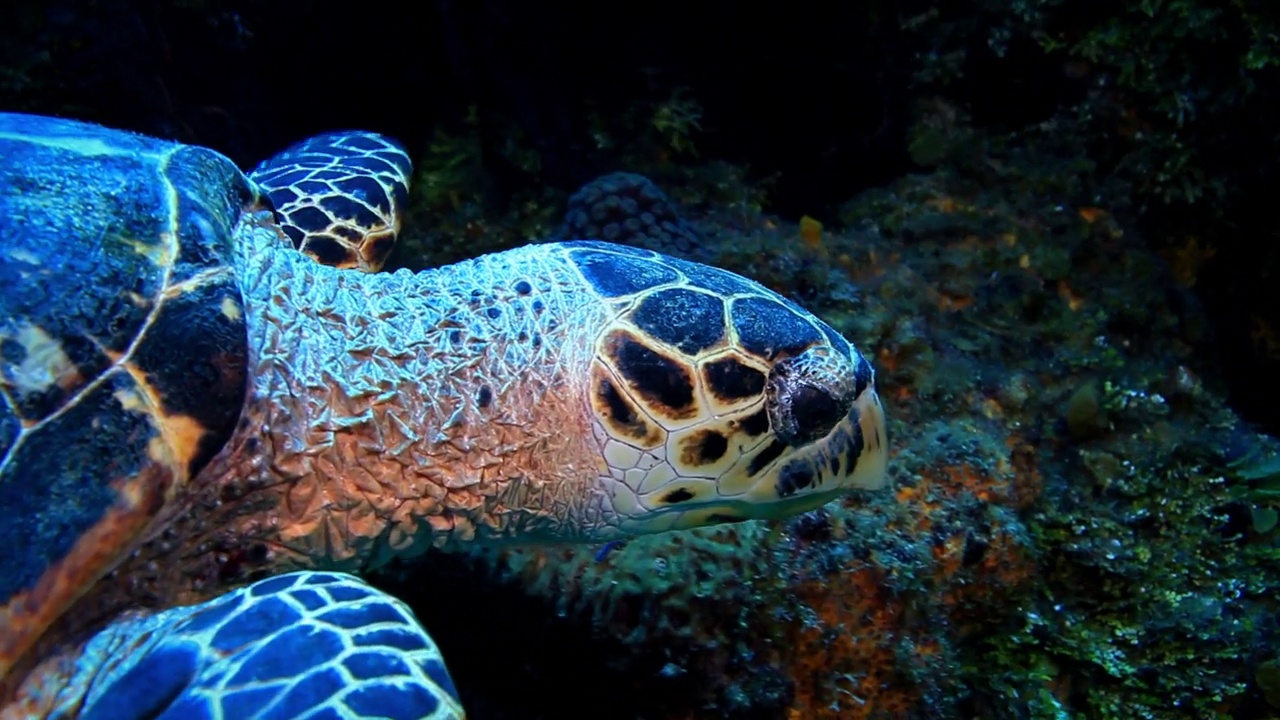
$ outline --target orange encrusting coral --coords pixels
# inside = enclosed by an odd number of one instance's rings
[[[1007,526],[992,514],[980,531],[952,511],[964,496],[983,505],[1025,507],[1040,491],[1040,478],[1024,442],[1010,438],[1011,456],[988,473],[968,464],[947,465],[923,473],[917,483],[898,488],[894,501],[905,509],[890,526],[907,543],[929,543],[928,559],[915,569],[926,574],[918,580],[935,602],[923,608],[916,594],[898,592],[884,564],[849,557],[836,571],[794,582],[788,590],[812,613],[810,621],[787,627],[782,662],[794,684],[795,698],[788,717],[820,720],[909,717],[926,702],[925,689],[913,678],[935,663],[945,663],[949,652],[945,637],[961,639],[978,633],[992,606],[1034,577],[1037,569],[1015,524]],[[979,541],[984,549],[976,559],[970,546]]]
[[[896,644],[903,622],[904,605],[890,597],[882,569],[864,565],[823,579],[806,582],[793,589],[798,599],[814,611],[817,622],[793,624],[787,644],[795,655],[785,661],[795,685],[795,701],[787,716],[793,720],[861,719],[902,713],[918,704],[919,696],[914,684],[896,679]]]

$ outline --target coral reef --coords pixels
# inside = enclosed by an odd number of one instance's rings
[[[609,175],[572,198],[541,180],[538,144],[509,117],[472,111],[431,133],[435,117],[400,113],[423,127],[410,228],[391,265],[418,268],[550,236],[587,234],[660,246],[748,274],[813,309],[875,358],[894,451],[890,491],[859,495],[788,521],[744,523],[596,548],[483,548],[389,571],[375,580],[410,601],[441,644],[472,714],[481,718],[554,718],[576,711],[607,718],[1253,718],[1280,715],[1280,653],[1275,648],[1280,563],[1280,447],[1240,421],[1223,399],[1274,412],[1276,392],[1275,244],[1253,243],[1277,232],[1270,188],[1280,124],[1261,100],[1277,87],[1279,17],[1268,3],[1134,0],[1112,6],[1056,0],[973,0],[955,3],[872,4],[852,10],[882,39],[859,50],[879,82],[857,86],[868,110],[856,144],[830,130],[773,148],[772,167],[809,168],[811,188],[882,146],[894,152],[900,105],[916,108],[904,151],[923,171],[868,192],[802,226],[765,213],[768,180],[727,162],[694,163],[701,127],[725,129],[728,112],[704,112],[692,93],[636,83],[637,108],[602,107],[588,120],[592,167],[648,173]],[[221,3],[144,4],[147,16],[111,2],[8,7],[0,93],[11,108],[80,114],[250,154],[304,128],[262,117],[272,85],[227,62],[249,31]],[[744,72],[738,106],[750,131],[730,139],[756,141],[759,126],[786,115],[820,128],[832,109],[802,64],[787,67],[798,97],[762,96],[763,79]],[[495,153],[529,185],[497,190],[485,167]],[[174,45],[191,46],[197,73],[166,62]],[[295,84],[297,93],[332,92],[336,65],[320,75],[327,85]],[[307,35],[250,13],[247,28]],[[1233,215],[1268,219],[1244,232],[1222,221]],[[858,43],[819,41],[805,34],[814,51]],[[812,166],[805,152],[844,148]],[[1214,323],[1203,314],[1192,289],[1210,300]],[[743,58],[718,46],[710,55],[738,64]],[[331,119],[299,103],[309,123]],[[760,53],[759,69],[788,53]],[[218,98],[238,99],[235,113],[218,106]]]
[[[649,179],[639,174],[620,172],[603,176],[588,183],[569,198],[564,222],[555,235],[562,239],[597,239],[637,246],[696,260],[706,260],[710,253],[696,233],[679,214],[669,198]]]
[[[468,555],[436,558],[430,570],[394,571],[380,581],[415,601],[429,620],[492,607],[482,639],[460,627],[436,631],[466,694],[492,672],[507,673],[530,692],[575,693],[575,707],[611,717],[874,718],[1243,717],[1265,705],[1266,638],[1274,634],[1277,540],[1268,459],[1276,450],[1244,427],[1223,405],[1216,367],[1197,352],[1208,341],[1197,305],[1162,260],[1146,251],[1123,217],[1089,204],[1068,157],[1023,149],[987,158],[1000,173],[933,172],[861,195],[842,210],[844,230],[799,226],[740,208],[697,213],[689,219],[714,261],[802,299],[875,357],[890,420],[892,491],[858,496],[788,521],[747,523],[636,540],[603,548],[481,548]],[[471,698],[484,717],[552,717],[564,707],[529,702],[490,697]],[[553,668],[531,661],[551,645],[581,661]],[[450,593],[423,593],[412,578],[425,571]],[[491,637],[513,661],[497,663]],[[682,186],[683,198],[703,191]]]
[[[1181,266],[1180,281],[1196,287],[1217,329],[1220,357],[1232,367],[1227,375],[1233,408],[1274,432],[1280,427],[1280,387],[1266,381],[1280,369],[1276,330],[1280,325],[1280,305],[1273,300],[1280,245],[1253,240],[1280,234],[1272,207],[1280,141],[1274,97],[1280,85],[1280,5],[1252,1],[1221,3],[1208,0],[1131,0],[1109,4],[1047,0],[969,0],[945,5],[923,3],[903,25],[922,47],[913,75],[920,115],[912,134],[912,157],[926,166],[954,163],[959,155],[979,155],[972,128],[958,135],[938,124],[1049,132],[1075,141],[1094,165],[1091,177],[1108,181],[1103,196],[1113,210],[1132,209],[1132,221],[1166,259]]]

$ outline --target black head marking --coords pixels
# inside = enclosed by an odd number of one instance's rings
[[[610,349],[617,371],[636,392],[654,404],[662,406],[679,418],[695,411],[694,402],[694,386],[687,369],[684,365],[653,350],[624,333],[616,333],[610,340]]]
[[[852,474],[856,467],[858,459],[864,448],[864,440],[856,407],[851,410],[850,418],[851,422],[847,428],[843,428],[834,436],[830,447],[833,475],[840,475],[841,464],[845,474]]]
[[[327,170],[318,172],[314,171],[308,174],[308,178],[295,184],[294,189],[303,196],[309,198],[311,202],[319,203],[323,197],[333,193],[332,180],[342,175]]]
[[[391,216],[408,202],[408,179],[412,174],[411,162],[401,145],[390,138],[369,132],[344,131],[319,135],[303,140],[264,162],[252,171],[251,176],[266,191],[287,222],[308,233],[327,231],[340,234],[353,244],[365,244],[361,254],[373,265],[380,265],[390,251],[395,233]],[[303,241],[285,225],[296,246]]]
[[[266,190],[266,198],[270,203],[273,211],[280,207],[288,206],[303,200],[305,196],[301,195],[292,184],[280,187],[274,187]]]
[[[656,339],[676,347],[687,355],[694,355],[720,342],[725,335],[724,310],[723,300],[715,296],[683,288],[674,288],[656,292],[643,298],[631,315],[631,320],[642,330]]]
[[[396,167],[404,178],[412,175],[412,164],[406,152],[402,149],[398,152],[380,152],[377,156],[387,163]]]
[[[341,136],[344,145],[363,152],[379,152],[392,158],[407,172],[409,170],[406,153],[404,146],[397,141],[387,136],[365,131],[344,131],[331,134]]]
[[[763,372],[743,364],[734,358],[728,358],[708,363],[703,368],[706,386],[717,397],[726,400],[735,400],[760,396],[765,385],[765,376]]]
[[[404,146],[390,137],[366,131],[336,131],[315,135],[298,142],[259,165],[253,172],[254,176],[265,175],[278,169],[299,166],[309,168],[322,168],[333,166],[352,168],[357,167],[380,173],[395,171],[402,176],[409,176],[413,170]]]
[[[489,385],[482,385],[478,392],[477,403],[478,407],[482,409],[486,408],[492,403],[492,391]]]
[[[669,504],[676,504],[690,500],[696,497],[694,493],[685,488],[678,488],[666,494],[662,499],[663,502]]]
[[[390,156],[368,155],[362,155],[344,162],[344,166],[353,168],[357,167],[367,171],[370,175],[383,176],[400,172],[397,164]]]
[[[728,439],[722,434],[712,430],[705,430],[688,437],[683,444],[681,460],[684,465],[694,467],[711,464],[721,459],[728,450]]]
[[[518,295],[529,295],[532,291],[532,286],[527,280],[520,280],[515,283],[514,288]]]
[[[748,465],[747,472],[749,476],[754,476],[774,461],[787,449],[787,445],[780,440],[775,439],[772,443],[757,454]]]
[[[610,412],[610,418],[619,424],[626,425],[634,424],[638,419],[635,411],[617,390],[611,380],[604,379],[597,389],[597,394],[605,403]]]
[[[599,252],[583,248],[571,251],[570,256],[588,281],[599,294],[609,298],[627,295],[668,283],[680,280],[679,274],[670,268],[647,258],[610,252]]]
[[[780,472],[776,488],[779,498],[785,498],[795,494],[799,490],[805,489],[815,482],[816,476],[813,468],[806,461],[797,459],[786,464]]]
[[[597,365],[593,369],[593,379],[596,412],[609,427],[619,435],[650,443],[656,440],[656,431],[632,404],[630,400],[621,393],[607,373]]]
[[[780,355],[788,356],[798,354],[807,348],[822,341],[823,337],[817,328],[789,306],[778,300],[759,296],[734,299],[731,306],[731,319],[744,349],[759,356],[772,359]]]
[[[349,149],[363,153],[385,149],[387,145],[394,141],[364,132],[334,132],[318,136],[322,138],[331,138],[330,142],[338,145],[339,151]]]
[[[741,424],[741,428],[748,436],[755,437],[767,432],[770,426],[768,415],[766,409],[761,410],[744,419]]]

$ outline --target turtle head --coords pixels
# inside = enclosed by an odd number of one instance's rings
[[[884,416],[870,363],[835,330],[788,300],[747,279],[713,268],[671,259],[666,265],[677,271],[680,280],[638,293],[598,336],[590,366],[590,414],[601,453],[602,514],[597,522],[576,522],[592,538],[649,533],[746,519],[783,517],[813,509],[850,490],[881,488],[886,482],[887,447]]]

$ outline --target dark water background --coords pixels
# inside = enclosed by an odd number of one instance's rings
[[[1202,493],[1189,477],[1231,476],[1231,462],[1271,451],[1261,434],[1280,431],[1280,302],[1276,302],[1280,215],[1276,214],[1280,8],[1264,2],[1023,0],[944,2],[567,4],[437,0],[401,9],[345,2],[9,1],[0,8],[0,109],[59,114],[214,147],[246,168],[307,134],[356,126],[394,135],[418,156],[467,155],[459,201],[417,196],[416,218],[453,246],[422,245],[448,256],[520,236],[510,209],[536,193],[550,208],[591,178],[622,168],[650,174],[730,239],[744,226],[793,229],[804,214],[823,222],[829,244],[816,262],[802,234],[770,235],[774,261],[738,256],[736,270],[761,273],[872,346],[896,401],[906,487],[920,489],[928,468],[968,467],[957,447],[1017,464],[1037,457],[1035,496],[991,500],[986,484],[954,471],[934,525],[893,529],[910,540],[874,551],[854,520],[787,525],[784,544],[748,557],[746,566],[781,583],[722,600],[645,585],[607,603],[527,570],[522,559],[441,560],[436,576],[455,591],[416,598],[425,621],[470,607],[491,620],[473,636],[451,622],[438,633],[476,717],[553,717],[574,706],[607,717],[1267,717],[1280,693],[1273,671],[1275,560],[1271,494]],[[905,258],[927,287],[898,279],[933,308],[991,292],[963,331],[929,315],[907,328],[908,309],[866,273],[873,299],[863,319],[846,319],[823,273],[868,248]],[[1030,262],[1060,252],[1064,266],[1025,286],[988,254],[950,255],[965,237],[993,238],[1035,226]],[[966,611],[919,609],[912,597],[937,597],[1000,572],[982,565],[984,551],[1015,545],[1034,568]],[[1044,305],[1072,294],[1107,308],[1106,319],[1072,320],[1081,333],[1107,333],[1126,360],[1053,352],[1073,342]],[[901,630],[886,654],[780,653],[766,644],[825,623],[827,648],[871,626]],[[891,587],[882,604],[759,626],[776,592],[807,599],[817,575],[823,590],[804,606]],[[966,579],[886,557],[912,547],[933,558],[956,537]],[[999,618],[1064,607],[1093,635],[1074,637],[1051,624],[1005,627]],[[961,394],[973,386],[1007,410],[1007,435],[995,440],[967,424],[987,406]],[[639,546],[607,562],[645,568],[575,570],[643,577],[665,549]],[[726,220],[715,198],[749,196],[751,221]],[[671,563],[724,568],[721,550],[701,548]],[[1175,415],[1127,416],[1160,389]],[[988,209],[1009,226],[955,218],[955,204]],[[1059,233],[1055,197],[1092,229]],[[709,618],[742,611],[756,633],[735,634]],[[878,582],[826,574],[861,562],[876,566]],[[478,216],[493,217],[494,237],[451,232]],[[599,639],[599,627],[634,632],[622,649]],[[970,364],[942,363],[940,346],[972,354]],[[856,670],[855,690],[833,679],[841,662]],[[1126,490],[1112,463],[1138,465]],[[938,630],[937,648],[913,632],[923,624]],[[1117,570],[1098,558],[1117,553],[1132,564]],[[1248,632],[1215,625],[1233,612]],[[1152,652],[1111,648],[1113,635]],[[1034,347],[1018,366],[1010,344]],[[760,539],[746,533],[725,542],[736,548]],[[465,582],[491,571],[497,586]],[[464,152],[440,138],[472,138]],[[1124,379],[1143,391],[1111,391]],[[939,411],[952,426],[929,427]]]

